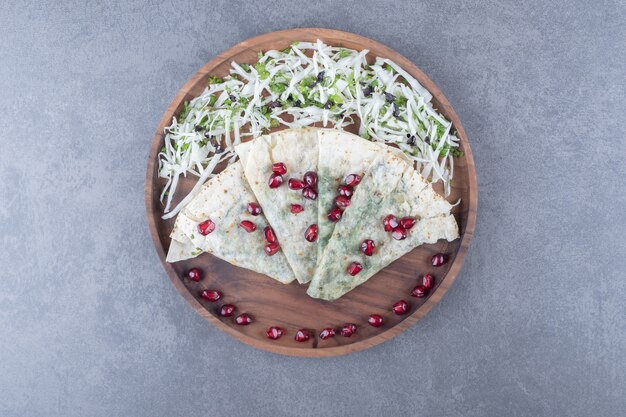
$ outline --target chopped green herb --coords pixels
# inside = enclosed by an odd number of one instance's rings
[[[350,56],[351,54],[350,50],[346,49],[344,49],[339,52],[339,58],[344,58]]]
[[[408,100],[406,97],[402,96],[399,96],[394,99],[394,103],[399,107],[403,107],[406,106]]]
[[[264,55],[265,54],[261,51],[260,50],[257,54],[257,56],[260,60]]]
[[[179,120],[184,120],[188,116],[190,109],[189,105],[189,101],[185,101],[184,104],[182,111],[179,114]]]
[[[464,156],[464,152],[462,151],[457,147],[458,148],[454,148],[451,150],[451,154],[455,157],[462,157]]]
[[[329,95],[329,100],[336,104],[340,104],[344,102],[342,96],[338,94],[333,94]]]
[[[269,76],[269,71],[267,71],[266,66],[266,64],[258,62],[255,66],[255,68],[259,75],[259,79],[263,80],[268,78]]]
[[[270,91],[275,94],[279,94],[283,93],[286,89],[287,88],[287,84],[281,83],[272,83],[274,84],[270,84],[269,87]]]
[[[219,84],[224,83],[224,79],[220,77],[214,76],[209,76],[207,84]]]

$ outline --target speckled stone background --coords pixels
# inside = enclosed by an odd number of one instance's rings
[[[269,2],[105,1],[88,3],[70,1],[26,2],[17,0],[0,3],[0,416],[381,416],[623,416],[626,411],[626,107],[626,5],[619,1],[382,2],[280,1]],[[347,30],[381,41],[412,59],[439,85],[462,119],[474,150],[479,188],[479,211],[475,237],[463,270],[443,301],[422,321],[390,342],[350,356],[316,360],[284,357],[260,351],[235,341],[200,318],[174,289],[158,261],[148,233],[143,200],[144,173],[151,138],[162,113],[183,83],[212,56],[249,37],[277,29],[316,26]]]

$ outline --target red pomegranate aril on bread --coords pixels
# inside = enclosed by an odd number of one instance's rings
[[[390,214],[383,219],[383,223],[384,229],[387,233],[391,231],[399,225],[397,219],[394,215]]]
[[[277,239],[273,230],[270,225],[264,228],[264,234],[265,238],[268,243],[276,243],[277,241]]]
[[[392,230],[392,237],[396,240],[402,240],[406,239],[407,236],[406,231],[402,226],[398,226]]]
[[[338,196],[337,198],[336,196],[335,202],[336,206],[342,210],[345,210],[350,204],[350,200],[348,197],[342,196]]]
[[[297,190],[302,189],[307,185],[304,182],[304,181],[298,179],[292,178],[291,177],[288,181],[288,187],[293,190]]]
[[[270,243],[267,245],[266,245],[264,249],[266,254],[269,256],[272,256],[279,251],[280,247],[280,246],[277,242],[275,243]]]
[[[249,204],[248,202],[247,210],[251,215],[256,216],[257,216],[262,213],[262,209],[260,205],[256,203],[252,202],[250,202]]]
[[[316,200],[318,195],[316,190],[313,188],[309,186],[306,186],[302,191],[302,195],[306,198],[312,200]]]
[[[302,205],[296,204],[291,204],[291,205],[290,209],[291,213],[296,214],[301,212],[305,210],[304,209]]]
[[[353,188],[361,182],[361,176],[360,176],[356,174],[350,174],[344,178],[344,184],[348,186]]]
[[[332,222],[336,222],[340,220],[342,216],[342,210],[338,207],[334,206],[328,214],[328,219]]]
[[[316,187],[318,179],[316,173],[312,171],[307,171],[304,175],[303,179],[306,184],[311,187]]]
[[[338,188],[338,194],[341,196],[348,197],[346,198],[351,198],[354,192],[352,187],[345,185],[339,185]]]
[[[361,272],[363,268],[361,264],[357,262],[353,262],[348,266],[347,271],[351,276],[354,276]]]
[[[256,225],[252,222],[248,220],[243,220],[242,222],[241,220],[240,227],[241,227],[247,232],[249,233],[255,231],[256,229]]]
[[[277,162],[272,165],[272,171],[277,174],[281,175],[285,175],[287,173],[287,169],[285,164],[281,162]]]
[[[372,256],[374,252],[375,248],[375,244],[373,240],[369,239],[368,239],[364,241],[363,241],[360,248],[363,253],[368,256]]]
[[[210,219],[208,219],[198,224],[198,231],[201,235],[205,236],[209,234],[215,230],[215,223]]]
[[[283,178],[281,174],[273,173],[270,177],[268,181],[268,184],[270,188],[276,188],[280,186],[283,182]]]
[[[406,230],[408,230],[412,228],[416,223],[416,219],[412,217],[405,217],[400,220],[400,225]]]
[[[309,226],[305,232],[305,239],[310,242],[314,242],[317,240],[318,236],[318,232],[319,230],[317,224],[313,224]]]

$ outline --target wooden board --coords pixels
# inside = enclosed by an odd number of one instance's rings
[[[427,76],[406,58],[382,44],[354,34],[328,29],[309,28],[287,30],[269,33],[245,41],[218,55],[198,71],[181,89],[164,114],[154,136],[148,162],[145,189],[145,198],[149,228],[159,257],[174,286],[202,317],[236,338],[255,347],[280,354],[315,357],[339,355],[365,349],[392,338],[424,316],[442,297],[453,282],[461,267],[473,234],[476,217],[477,199],[477,187],[473,160],[467,137],[458,117],[442,93]],[[319,38],[327,44],[338,45],[357,50],[369,49],[372,61],[375,56],[390,58],[416,78],[433,96],[433,105],[452,122],[458,133],[464,157],[456,159],[450,202],[461,198],[461,202],[453,211],[460,227],[461,238],[454,241],[421,246],[390,265],[365,283],[335,302],[312,299],[306,295],[306,287],[295,283],[283,285],[267,277],[229,264],[208,254],[186,261],[171,264],[164,262],[170,242],[169,235],[175,220],[162,221],[163,207],[158,199],[165,182],[157,176],[157,154],[163,143],[163,130],[182,108],[184,102],[200,94],[205,87],[209,75],[227,76],[231,62],[256,63],[258,50],[283,49],[295,40],[314,41]],[[215,312],[224,303],[236,304],[238,313],[247,312],[254,316],[255,322],[247,326],[237,326],[232,318],[221,318]],[[436,286],[427,298],[413,298],[409,294],[424,273],[430,273],[436,277]],[[319,331],[327,327],[340,328],[346,323],[356,323],[358,332],[350,338],[339,336],[325,340],[319,339]],[[201,289],[219,289],[225,295],[218,303],[210,303],[198,298]],[[411,303],[410,314],[398,316],[391,312],[392,305],[401,298]],[[191,178],[178,185],[174,203],[180,201],[193,187],[195,180]],[[197,283],[182,277],[192,266],[204,270],[205,278]],[[430,265],[431,255],[441,252],[448,254],[450,260],[443,267],[435,268]],[[275,341],[266,338],[266,328],[277,325],[286,330],[286,335]],[[314,335],[308,342],[299,343],[294,340],[295,332],[301,328],[310,329]],[[384,316],[384,327],[373,328],[366,323],[370,313]]]

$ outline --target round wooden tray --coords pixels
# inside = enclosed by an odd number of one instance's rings
[[[145,198],[148,222],[152,238],[161,262],[175,287],[200,315],[227,333],[252,346],[280,354],[315,357],[340,355],[369,348],[392,338],[424,316],[442,297],[454,280],[461,267],[473,234],[476,219],[477,189],[474,164],[467,137],[458,117],[442,93],[428,77],[409,60],[391,49],[377,42],[354,34],[328,29],[306,28],[273,32],[249,39],[220,54],[205,65],[183,86],[164,114],[154,136],[148,162],[145,189]],[[170,264],[165,261],[174,219],[162,221],[163,205],[158,201],[165,182],[157,176],[157,153],[163,145],[164,129],[182,108],[184,102],[200,94],[205,87],[209,75],[227,76],[231,61],[242,63],[254,63],[257,59],[257,52],[272,49],[283,49],[295,41],[314,41],[319,38],[326,43],[358,50],[368,49],[372,60],[377,56],[391,58],[433,94],[433,105],[453,123],[457,131],[465,156],[455,160],[455,175],[449,202],[461,198],[461,202],[453,211],[460,227],[461,238],[454,241],[421,246],[393,263],[366,282],[335,302],[330,302],[313,299],[306,295],[306,286],[295,283],[283,285],[266,276],[233,266],[208,254],[186,261]],[[248,326],[237,326],[232,318],[220,318],[215,311],[224,303],[236,304],[238,313],[249,312],[256,320]],[[409,293],[424,273],[431,273],[436,278],[436,286],[427,298],[412,298]],[[319,338],[320,330],[327,327],[339,329],[346,323],[356,323],[358,332],[350,338],[339,336],[324,341]],[[224,296],[218,303],[210,303],[199,298],[199,291],[210,288],[222,290]],[[195,177],[179,183],[173,203],[177,203],[193,188]],[[391,306],[401,298],[411,302],[410,314],[398,316],[391,312]],[[190,267],[200,267],[206,276],[198,284],[182,277]],[[266,338],[266,329],[274,324],[286,330],[286,335],[275,341]],[[435,268],[430,265],[431,256],[437,252],[447,253],[450,259],[443,267]],[[310,329],[314,335],[308,342],[299,343],[294,340],[294,333],[301,328]],[[384,327],[375,328],[367,324],[368,315],[375,313],[384,316]]]

